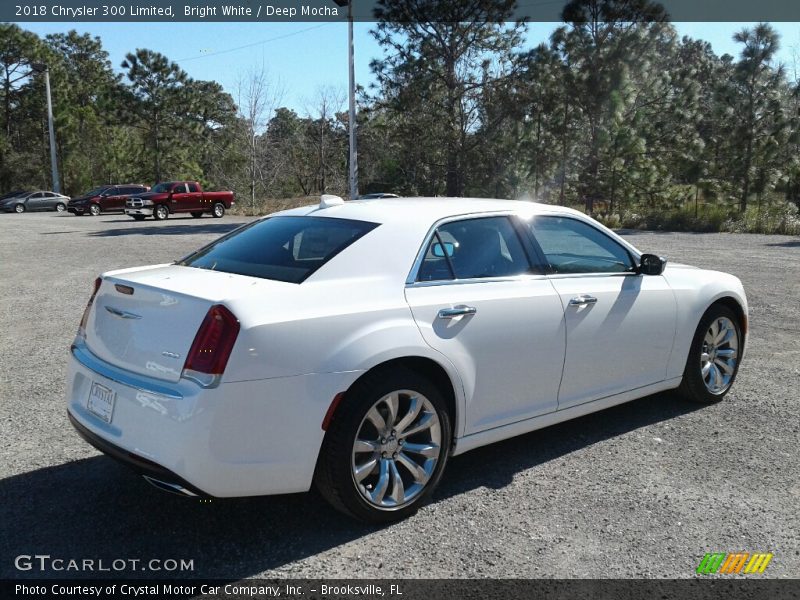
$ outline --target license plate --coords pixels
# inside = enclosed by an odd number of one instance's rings
[[[115,392],[109,388],[93,381],[88,400],[87,407],[89,411],[107,423],[111,423],[115,402]]]

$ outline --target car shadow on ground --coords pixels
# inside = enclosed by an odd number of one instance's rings
[[[795,248],[800,247],[800,240],[788,240],[790,241],[771,243],[765,245],[773,247],[778,247]]]
[[[309,557],[378,531],[382,528],[358,523],[332,510],[316,492],[270,497],[201,501],[182,498],[153,489],[131,471],[108,458],[96,456],[13,476],[0,481],[0,554],[10,558],[0,565],[0,577],[87,577],[110,574],[16,571],[13,558],[21,554],[42,554],[68,559],[95,558],[109,562],[115,559],[193,559],[194,571],[184,573],[161,573],[111,572],[110,576],[187,577],[241,579]],[[515,474],[593,444],[697,409],[674,394],[666,392],[469,452],[450,461],[448,469],[432,501],[436,503],[483,486],[500,489],[511,482]]]
[[[86,234],[91,237],[112,237],[132,235],[169,235],[192,234],[225,234],[243,225],[243,223],[215,223],[187,225],[158,225],[154,224],[136,227],[132,227],[113,229],[108,229],[89,232]]]

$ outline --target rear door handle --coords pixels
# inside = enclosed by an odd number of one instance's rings
[[[478,310],[474,307],[462,305],[451,308],[441,309],[438,313],[438,319],[450,319],[461,316],[468,315],[475,315]]]
[[[584,294],[570,299],[569,304],[571,306],[582,306],[590,304],[594,304],[597,302],[597,298],[589,295]]]

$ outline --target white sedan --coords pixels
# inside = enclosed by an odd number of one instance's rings
[[[470,199],[384,199],[347,202],[324,195],[321,204],[274,214],[244,226],[175,263],[113,271],[98,278],[71,350],[67,395],[69,419],[81,435],[100,450],[136,468],[155,486],[189,496],[227,497],[302,492],[314,483],[336,508],[364,520],[385,521],[405,517],[422,504],[440,480],[449,456],[674,387],[689,399],[707,404],[722,399],[734,382],[747,339],[747,302],[741,282],[732,275],[671,263],[640,251],[595,221],[572,209],[526,202]]]

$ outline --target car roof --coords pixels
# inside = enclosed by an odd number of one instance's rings
[[[398,283],[405,283],[426,237],[436,223],[451,218],[514,213],[524,218],[538,214],[550,214],[572,216],[587,222],[592,220],[583,213],[563,206],[542,204],[524,200],[510,200],[467,198],[414,197],[348,201],[330,204],[324,209],[318,204],[288,210],[266,216],[306,216],[360,220],[380,224],[376,229],[345,250],[310,277],[308,281],[334,281],[350,278],[356,273],[365,278],[392,278]],[[634,252],[639,253],[633,246],[609,230],[611,236]],[[599,223],[594,226],[604,229]]]
[[[309,215],[360,220],[378,223],[403,222],[418,224],[424,223],[427,228],[435,222],[452,217],[499,212],[516,212],[522,214],[553,213],[565,213],[586,216],[576,210],[560,206],[537,203],[525,200],[511,200],[471,198],[412,197],[414,198],[386,198],[349,201],[323,209],[316,205],[287,210],[276,214],[287,215]]]

